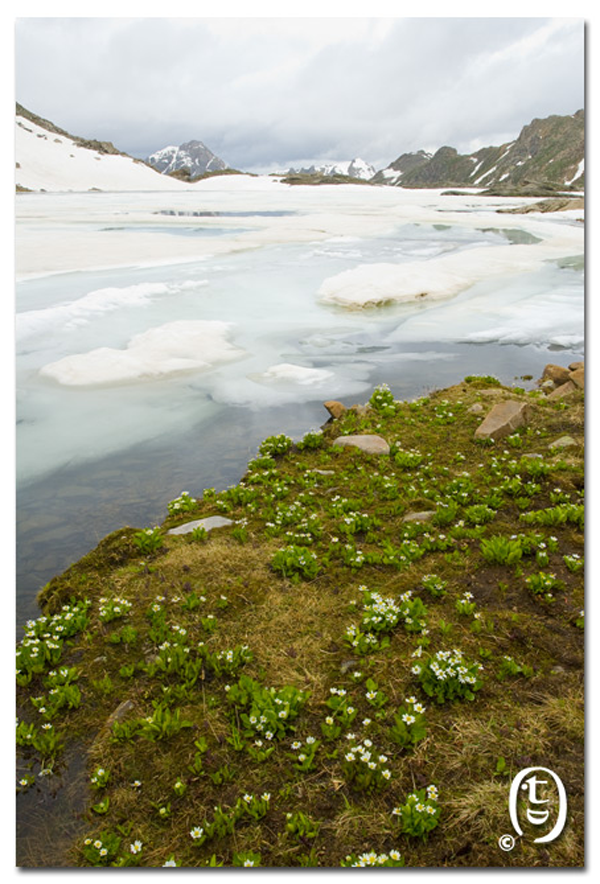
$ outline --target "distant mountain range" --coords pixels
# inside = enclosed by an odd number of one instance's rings
[[[561,189],[582,190],[585,182],[584,165],[585,138],[584,133],[585,118],[583,109],[570,116],[553,116],[543,119],[535,119],[524,127],[516,140],[497,147],[486,147],[468,155],[460,155],[453,147],[443,146],[433,154],[422,151],[402,154],[385,169],[376,173],[371,182],[412,188],[475,187],[495,190],[500,194],[504,190],[524,189],[544,185]]]
[[[168,146],[152,154],[146,159],[147,163],[163,174],[175,175],[185,179],[194,180],[210,172],[220,172],[229,168],[228,164],[216,155],[201,141],[192,140],[178,146]]]
[[[376,173],[376,168],[358,157],[349,161],[342,161],[327,163],[300,168],[290,168],[285,175],[303,175],[344,176],[364,180],[371,180]]]
[[[356,183],[414,188],[475,188],[493,195],[552,196],[557,193],[583,190],[585,182],[584,161],[585,149],[584,110],[570,115],[535,119],[523,128],[517,139],[497,147],[486,147],[462,156],[453,147],[445,146],[432,153],[421,150],[401,155],[384,169],[376,172],[373,166],[358,158],[348,161],[330,162],[276,174],[286,184]],[[168,146],[154,153],[145,160],[134,158],[120,151],[110,142],[76,137],[18,104],[16,108],[16,183],[19,190],[126,190],[175,188],[212,174],[228,174],[236,172],[202,142],[193,140],[178,146]]]

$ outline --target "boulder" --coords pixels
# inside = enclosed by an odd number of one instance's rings
[[[475,431],[475,439],[494,439],[501,438],[513,432],[519,427],[527,424],[528,414],[528,408],[526,403],[513,400],[506,400],[495,405]]]
[[[572,394],[577,391],[577,387],[572,381],[568,380],[567,382],[557,387],[553,392],[548,395],[548,400],[556,400],[564,398]]]
[[[363,434],[361,435],[351,435],[338,437],[332,444],[337,447],[354,447],[370,454],[390,454],[390,447],[386,440],[380,436],[371,434]]]
[[[570,373],[568,369],[554,364],[547,364],[544,369],[542,376],[542,380],[550,379],[555,382],[555,384],[560,385],[569,380]]]
[[[188,522],[171,529],[166,533],[169,535],[179,535],[191,533],[195,528],[203,528],[208,532],[216,528],[234,524],[232,520],[219,516],[212,516]]]
[[[556,387],[555,382],[550,379],[546,379],[540,383],[540,389],[546,393],[552,392]]]
[[[580,368],[571,372],[570,377],[570,381],[574,384],[581,389],[584,389],[585,384],[584,375],[584,368]]]
[[[584,361],[578,361],[580,362],[575,362],[571,363],[568,367],[570,371],[576,371],[579,369],[584,369]]]
[[[347,409],[343,404],[338,401],[333,400],[329,400],[324,402],[324,406],[328,411],[333,419],[337,419],[341,417],[345,413]]]

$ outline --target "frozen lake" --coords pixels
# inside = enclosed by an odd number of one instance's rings
[[[103,535],[125,523],[142,527],[165,518],[167,502],[185,489],[194,494],[237,481],[264,436],[281,431],[298,438],[325,421],[324,399],[364,402],[375,385],[385,380],[400,399],[456,382],[469,373],[492,373],[509,383],[525,373],[538,377],[546,361],[566,363],[582,357],[584,340],[583,225],[570,213],[541,216],[497,214],[497,208],[517,201],[368,186],[287,187],[270,178],[231,177],[210,179],[188,191],[128,194],[23,194],[17,198],[17,458],[18,502],[17,621],[35,614],[35,594],[46,581],[92,547]]]

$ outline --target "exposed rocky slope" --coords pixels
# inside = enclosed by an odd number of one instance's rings
[[[468,155],[461,155],[453,147],[443,146],[432,155],[424,151],[403,154],[373,178],[373,182],[413,187],[473,186],[492,189],[499,195],[505,190],[544,186],[564,190],[581,190],[584,186],[584,131],[585,117],[583,109],[568,116],[553,116],[543,119],[535,119],[524,127],[516,140],[497,147],[486,147]]]

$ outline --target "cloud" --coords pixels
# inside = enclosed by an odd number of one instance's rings
[[[121,149],[141,157],[168,144],[199,138],[232,165],[243,168],[289,165],[303,159],[349,159],[358,155],[378,166],[386,165],[403,151],[449,144],[466,151],[473,144],[494,144],[512,137],[535,116],[572,113],[583,105],[583,20],[564,19],[478,18],[423,18],[133,19],[19,19],[16,26],[17,101],[76,134],[111,140]]]

